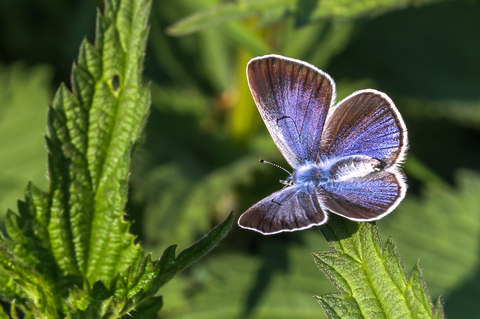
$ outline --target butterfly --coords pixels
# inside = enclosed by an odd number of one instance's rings
[[[408,145],[407,129],[401,115],[390,98],[385,93],[372,89],[358,90],[334,106],[336,94],[334,81],[329,75],[309,63],[277,55],[267,55],[251,59],[247,66],[247,77],[249,86],[260,114],[272,138],[282,154],[294,171],[283,183],[284,188],[259,201],[242,214],[238,221],[240,227],[256,231],[265,235],[302,230],[327,223],[329,211],[353,221],[372,221],[380,219],[394,210],[406,195],[407,184],[400,166],[405,158]]]

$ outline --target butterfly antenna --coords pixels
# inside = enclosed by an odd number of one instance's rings
[[[259,161],[262,163],[269,164],[276,167],[281,169],[288,173],[290,175],[292,175],[292,173],[291,173],[283,167],[271,162],[261,159]]]

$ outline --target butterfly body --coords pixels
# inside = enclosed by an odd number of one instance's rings
[[[331,174],[329,164],[325,165],[322,163],[309,163],[301,166],[296,170],[294,172],[292,178],[294,184],[302,185],[303,184],[311,183],[317,187],[329,180]]]
[[[357,91],[334,106],[335,84],[328,74],[305,62],[276,55],[269,55],[252,59],[247,66],[247,75],[250,89],[260,113],[275,143],[289,164],[294,168],[294,172],[284,183],[285,187],[253,205],[239,219],[239,226],[266,234],[301,230],[326,223],[330,212],[358,221],[377,220],[390,213],[405,196],[406,186],[400,165],[405,156],[408,143],[406,127],[400,114],[387,94],[371,89]]]
[[[356,155],[337,159],[320,161],[316,163],[309,163],[299,166],[292,175],[293,183],[296,184],[312,183],[317,187],[321,187],[322,184],[334,181],[343,181],[351,179],[360,178],[379,171],[382,166],[382,162],[376,159],[366,156]]]

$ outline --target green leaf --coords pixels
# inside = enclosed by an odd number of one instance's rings
[[[11,311],[15,311],[14,304],[26,314],[27,318],[58,318],[57,298],[51,286],[44,279],[42,275],[35,272],[33,268],[25,265],[12,254],[4,247],[0,247],[0,264],[2,279],[8,278],[5,288],[6,292],[3,298],[7,297],[12,303]],[[19,292],[15,291],[17,288]]]
[[[9,317],[5,312],[2,306],[0,306],[0,319],[9,319]]]
[[[379,232],[383,235],[393,235],[402,255],[402,259],[406,265],[415,263],[416,259],[421,258],[423,272],[429,284],[429,291],[433,296],[444,295],[450,290],[460,286],[464,282],[470,282],[472,274],[477,270],[480,259],[478,252],[480,248],[480,199],[478,195],[480,188],[480,174],[474,171],[460,170],[456,175],[454,188],[445,183],[429,182],[423,191],[421,197],[408,196],[396,210],[389,217],[379,221]]]
[[[10,314],[10,316],[14,319],[19,319],[19,317],[16,310],[16,301],[14,300],[11,305]],[[32,316],[27,313],[26,316],[27,318],[32,317]]]
[[[341,291],[316,297],[330,318],[401,318],[405,317],[418,318],[431,318],[434,312],[418,262],[414,268],[408,278],[391,236],[383,248],[381,245],[376,226],[370,223],[359,223],[350,221],[335,215],[331,214],[329,222],[320,228],[333,251],[313,254],[316,263],[325,274]],[[441,316],[443,312],[440,308]]]
[[[134,244],[134,238],[129,232],[130,224],[124,220],[131,152],[144,126],[150,103],[149,88],[141,85],[141,73],[148,30],[147,23],[151,1],[135,0],[108,0],[105,4],[105,15],[98,14],[95,47],[85,40],[81,46],[77,63],[72,68],[72,92],[62,84],[56,94],[47,116],[48,131],[47,137],[49,189],[46,193],[29,183],[26,190],[25,201],[18,203],[18,215],[9,210],[6,221],[7,231],[12,240],[1,239],[0,244],[0,256],[1,274],[8,274],[8,280],[1,278],[6,285],[0,288],[0,297],[5,300],[16,300],[18,307],[28,314],[33,314],[37,317],[62,317],[69,311],[69,304],[66,298],[73,285],[81,287],[85,281],[109,283],[115,275],[139,264],[143,253],[140,246]]]
[[[233,212],[225,220],[215,227],[201,239],[175,257],[175,246],[171,246],[165,250],[163,256],[154,264],[149,256],[143,259],[136,274],[131,267],[125,272],[113,280],[108,290],[102,282],[96,282],[91,289],[87,284],[83,290],[76,289],[71,293],[70,298],[74,309],[80,309],[70,318],[85,318],[93,314],[97,318],[117,318],[134,310],[133,314],[134,318],[155,318],[156,313],[162,307],[162,299],[158,297],[149,299],[146,303],[142,303],[146,298],[153,296],[156,292],[179,272],[195,261],[204,256],[216,246],[220,240],[224,238],[230,230],[233,222]],[[140,302],[141,306],[137,307]]]
[[[411,5],[411,1],[403,0],[359,1],[353,0],[327,1],[309,0],[305,1],[299,0],[261,0],[251,1],[245,0],[234,3],[225,3],[193,14],[179,21],[170,27],[167,31],[169,34],[178,36],[193,33],[231,21],[258,15],[264,15],[271,11],[277,12],[281,10],[284,14],[275,14],[276,17],[282,17],[286,14],[291,13],[296,16],[299,23],[302,24],[308,21],[334,17],[339,18],[350,18],[362,15],[382,13]],[[439,0],[424,0],[415,2],[415,5],[427,4]]]
[[[200,31],[229,21],[241,19],[254,15],[266,10],[280,6],[283,7],[287,5],[291,5],[296,0],[262,0],[258,1],[243,1],[236,3],[231,3],[221,4],[214,7],[193,14],[181,20],[170,27],[167,31],[170,35],[180,36]]]
[[[213,211],[220,214],[231,207],[232,197],[238,184],[246,184],[252,180],[252,172],[267,168],[258,162],[259,155],[242,157],[221,169],[216,170],[197,179],[187,174],[192,168],[183,166],[179,162],[161,166],[136,182],[141,184],[137,188],[156,189],[161,185],[161,193],[156,192],[152,194],[152,200],[161,204],[153,207],[145,218],[145,231],[149,237],[153,238],[162,244],[152,248],[154,252],[160,252],[166,248],[165,243],[171,242],[170,238],[175,238],[175,243],[184,248],[198,238],[198,234],[208,230],[213,216],[207,213]],[[273,143],[269,137],[268,142]]]
[[[293,233],[288,236],[264,236],[253,234],[252,248],[248,254],[224,250],[193,265],[188,272],[184,272],[163,288],[162,292],[171,300],[161,309],[164,318],[197,319],[247,318],[256,319],[286,319],[290,318],[303,319],[326,318],[312,296],[320,291],[327,292],[333,289],[333,285],[324,276],[320,276],[319,281],[311,279],[318,275],[318,269],[311,261],[310,252],[321,247],[327,249],[327,244],[317,229],[311,229],[301,232]],[[240,237],[242,232],[250,236],[249,231],[237,230],[236,238]],[[242,238],[248,241],[248,236]]]
[[[438,298],[436,303],[435,306],[433,316],[434,319],[444,319],[445,317],[443,309],[443,304],[442,306],[441,300],[442,299]]]
[[[329,319],[354,318],[363,318],[363,314],[359,310],[355,302],[354,298],[346,294],[342,293],[329,293],[331,294],[320,296],[316,296],[318,301],[324,310],[326,314]]]

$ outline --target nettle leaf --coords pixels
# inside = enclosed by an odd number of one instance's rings
[[[480,188],[480,174],[476,171],[461,169],[455,174],[455,187],[434,181],[428,182],[420,198],[408,196],[391,217],[381,221],[379,229],[381,234],[393,234],[405,264],[413,264],[417,258],[421,256],[422,268],[429,285],[429,292],[434,296],[442,294],[459,295],[452,293],[452,290],[467,282],[472,282],[472,275],[477,270],[480,259],[478,252],[480,248],[480,243],[478,239],[480,235],[480,197],[478,196]]]
[[[148,30],[147,23],[151,2],[147,0],[106,0],[104,15],[98,15],[95,47],[84,40],[72,74],[72,91],[61,85],[48,112],[48,133],[46,139],[48,154],[48,172],[50,183],[48,192],[42,191],[31,183],[27,186],[25,200],[18,203],[18,215],[10,210],[5,221],[10,240],[0,235],[0,298],[13,304],[9,315],[16,317],[16,308],[22,311],[26,318],[117,318],[130,313],[137,318],[156,318],[158,310],[162,307],[162,299],[153,295],[177,273],[210,251],[230,230],[233,220],[233,213],[196,243],[175,256],[175,245],[167,248],[159,262],[152,262],[150,255],[142,259],[143,249],[134,243],[134,238],[129,232],[130,224],[124,220],[131,154],[145,123],[150,103],[150,87],[141,85],[141,73]]]
[[[179,36],[201,31],[218,25],[224,23],[232,21],[260,15],[267,21],[271,22],[289,15],[295,16],[297,24],[301,25],[310,21],[334,17],[341,18],[350,18],[370,14],[377,14],[397,9],[406,7],[412,4],[411,1],[401,0],[366,1],[346,0],[329,1],[307,0],[246,0],[242,1],[240,0],[233,3],[231,2],[220,4],[214,7],[197,12],[179,21],[173,25],[167,30],[169,34]],[[423,0],[421,1],[416,1],[415,5],[427,4],[439,0]]]
[[[329,318],[443,318],[443,309],[439,300],[434,307],[428,294],[421,270],[418,261],[408,277],[401,261],[391,236],[382,248],[376,226],[372,223],[361,223],[353,222],[337,216],[331,215],[328,223],[320,228],[333,251],[313,254],[315,261],[319,267],[341,292],[315,296]]]
[[[138,307],[136,306],[146,299],[152,296],[178,272],[189,266],[193,262],[202,257],[216,246],[220,240],[224,238],[231,228],[233,221],[232,212],[227,218],[194,244],[175,257],[175,245],[171,246],[165,250],[159,261],[152,263],[150,256],[144,257],[136,273],[131,266],[122,274],[115,277],[108,289],[101,281],[97,282],[91,287],[86,283],[83,290],[77,288],[72,290],[70,298],[73,308],[80,309],[68,318],[89,318],[93,316],[97,318],[117,318],[125,314],[129,314],[136,318],[157,318],[157,314],[163,304],[161,297],[152,297]]]
[[[62,316],[70,310],[67,300],[69,289],[74,286],[82,287],[85,281],[96,282],[100,280],[108,285],[114,276],[130,267],[137,268],[141,260],[143,252],[140,246],[134,244],[134,238],[129,232],[129,224],[124,219],[131,151],[144,125],[150,104],[149,87],[141,85],[141,74],[148,30],[147,23],[150,7],[150,0],[106,0],[104,15],[98,14],[95,46],[83,40],[78,58],[72,72],[72,93],[64,84],[60,86],[48,111],[47,121],[48,129],[47,137],[49,189],[46,193],[30,183],[26,188],[25,202],[18,202],[18,214],[8,211],[6,219],[6,228],[11,240],[1,238],[0,261],[2,275],[8,275],[8,279],[2,278],[4,286],[0,287],[0,298],[11,301],[15,298],[17,307],[24,312],[26,317],[43,317],[54,318]]]

